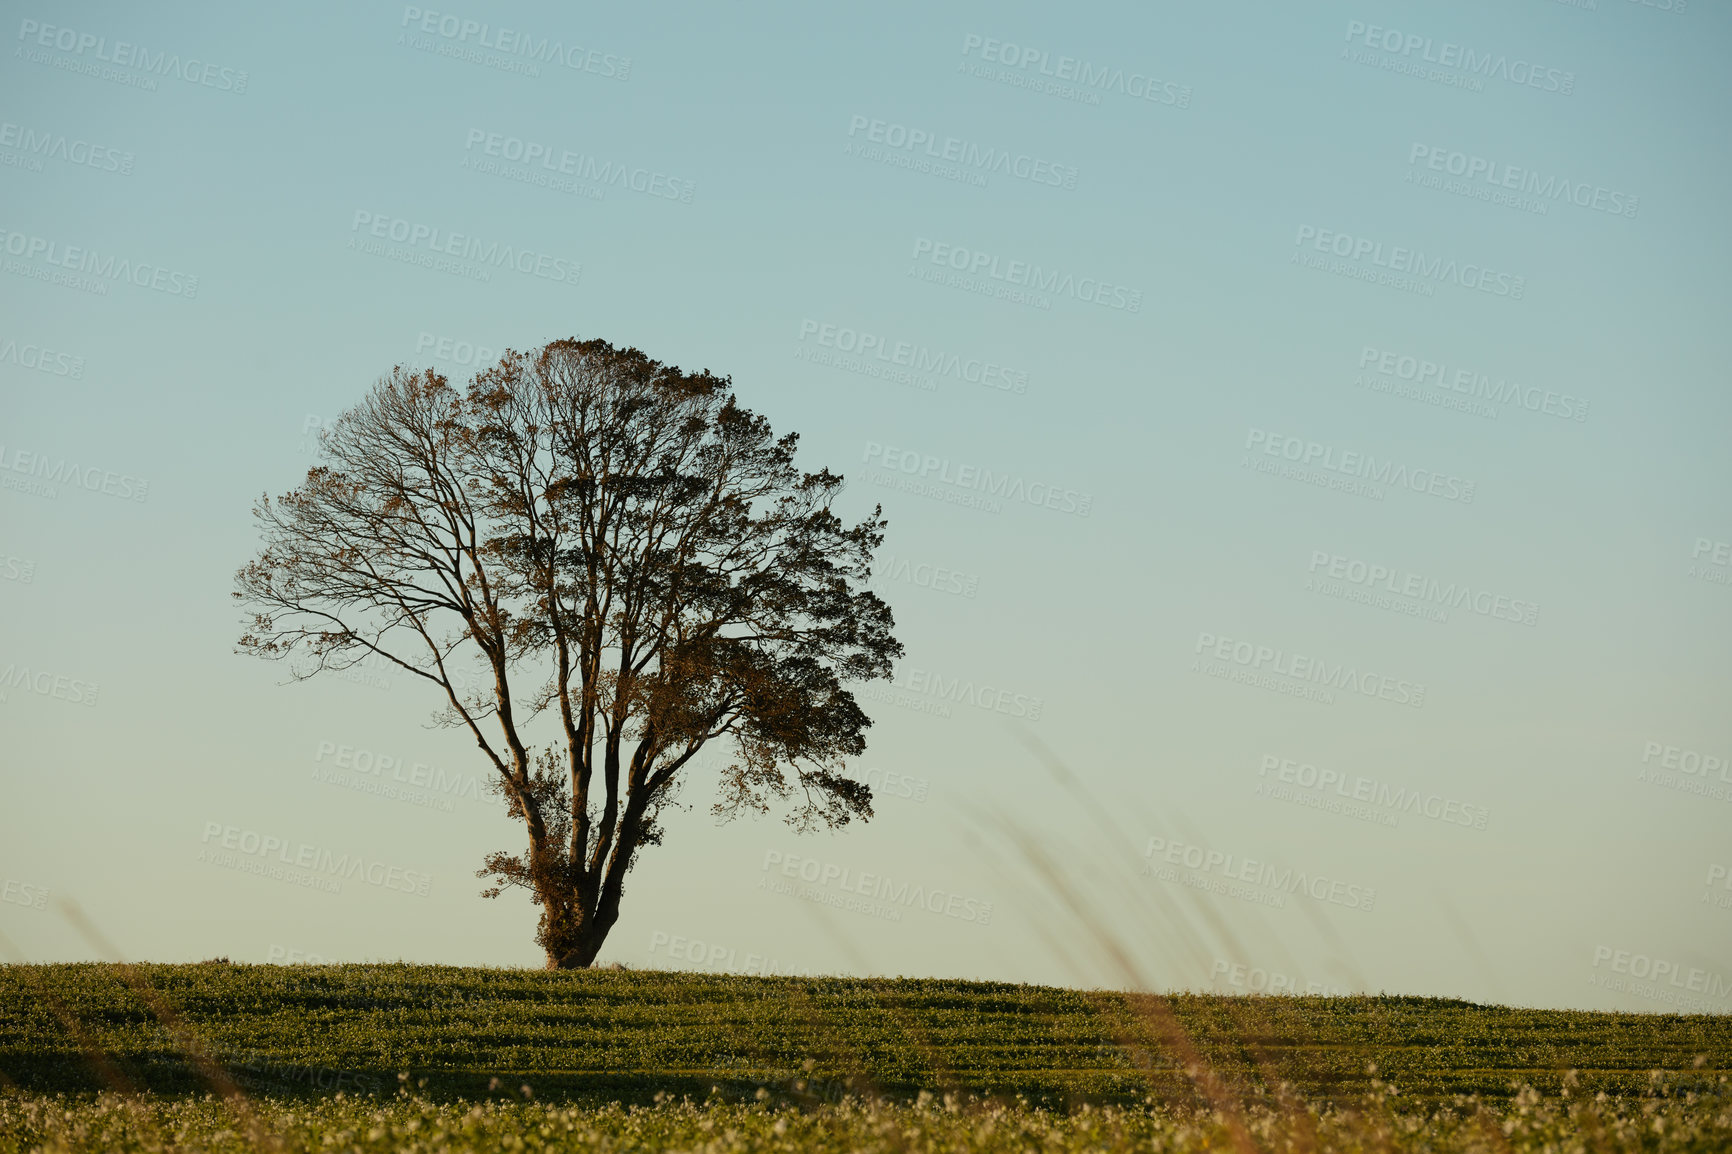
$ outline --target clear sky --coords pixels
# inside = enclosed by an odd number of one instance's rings
[[[0,120],[0,931],[36,960],[96,956],[54,906],[75,899],[130,957],[540,963],[526,899],[480,900],[480,859],[521,837],[474,785],[484,766],[460,734],[429,728],[426,691],[386,672],[287,686],[280,667],[236,656],[232,575],[257,546],[248,507],[303,475],[313,435],[399,361],[467,377],[479,360],[565,336],[600,337],[731,376],[745,402],[802,437],[802,461],[846,473],[849,516],[882,502],[891,523],[879,580],[908,649],[895,686],[864,691],[876,725],[858,770],[880,790],[873,822],[803,839],[772,820],[713,825],[713,779],[693,777],[664,847],[646,850],[603,958],[637,966],[924,974],[1119,985],[1085,921],[1125,941],[1140,979],[1161,987],[1383,989],[1557,1006],[1732,1010],[1732,504],[1728,213],[1732,14],[1703,0],[1363,2],[1341,4],[716,6],[180,5],[161,15],[118,4],[7,5]],[[274,876],[274,845],[351,853],[369,864],[350,878]]]

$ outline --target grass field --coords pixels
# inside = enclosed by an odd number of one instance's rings
[[[559,1149],[1581,1149],[1732,1150],[1732,1018],[1522,1010],[1424,998],[1148,996],[963,981],[744,977],[627,971],[557,973],[403,965],[268,966],[213,964],[171,966],[0,966],[0,1149],[249,1149],[280,1136],[287,1149],[505,1149],[518,1140]]]

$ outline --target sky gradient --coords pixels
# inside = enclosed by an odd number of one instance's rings
[[[0,930],[32,960],[97,956],[53,906],[74,899],[130,957],[540,964],[526,898],[479,899],[482,855],[519,845],[463,735],[427,726],[435,701],[385,669],[288,686],[283,668],[236,655],[232,574],[256,549],[251,502],[292,487],[312,462],[316,433],[398,362],[463,379],[501,350],[594,336],[731,377],[744,403],[801,437],[801,463],[846,474],[845,516],[882,504],[891,523],[878,579],[908,650],[895,683],[858,691],[876,722],[859,769],[880,795],[873,822],[806,838],[771,820],[713,824],[714,777],[692,776],[665,846],[644,851],[603,958],[636,966],[912,974],[1119,985],[1073,920],[1078,905],[1128,943],[1146,980],[1163,988],[1387,990],[1585,1008],[1732,1010],[1732,482],[1728,263],[1732,13],[1701,2],[1285,4],[654,7],[650,9],[186,6],[150,17],[116,3],[11,7],[0,87],[0,886]],[[309,847],[367,861],[360,873],[271,875]],[[1049,853],[1074,898],[1057,899],[1017,837]]]

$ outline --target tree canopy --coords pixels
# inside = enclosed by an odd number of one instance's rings
[[[290,662],[297,678],[383,658],[438,693],[441,722],[470,732],[528,837],[524,851],[487,856],[488,895],[524,886],[542,909],[538,939],[552,967],[588,966],[617,918],[624,880],[639,850],[662,839],[661,812],[701,748],[719,741],[732,753],[713,810],[722,817],[783,807],[797,829],[871,817],[871,790],[846,774],[846,759],[863,753],[870,723],[846,683],[889,675],[900,652],[890,608],[866,587],[886,523],[879,508],[850,528],[832,510],[844,478],[795,467],[796,433],[775,437],[766,418],[740,406],[727,378],[665,366],[633,348],[573,339],[506,356],[460,391],[438,372],[396,369],[321,435],[321,459],[295,490],[254,507],[264,545],[237,575],[237,596],[251,611],[241,650]]]

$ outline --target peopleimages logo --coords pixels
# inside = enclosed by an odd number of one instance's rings
[[[71,165],[129,176],[133,172],[134,155],[111,146],[107,146],[49,131],[41,131],[9,121],[0,121],[0,148],[14,149],[34,162],[36,172],[41,170],[40,159],[57,159]]]
[[[498,350],[480,343],[463,340],[421,331],[416,342],[416,356],[430,352],[435,358],[451,361],[463,367],[490,368],[501,356]]]
[[[924,345],[842,325],[803,318],[799,330],[799,342],[811,342],[822,348],[937,378],[948,378],[1019,395],[1027,393],[1029,374],[990,359],[944,351]]]
[[[530,140],[472,127],[466,134],[465,149],[469,154],[478,151],[485,157],[502,159],[534,172],[537,167],[549,176],[569,177],[605,188],[610,185],[660,199],[690,204],[696,187],[693,181],[678,178],[659,171],[618,163],[543,142]]]
[[[509,804],[493,788],[494,779],[463,773],[450,773],[423,762],[408,763],[403,757],[377,753],[369,749],[326,740],[318,743],[313,762],[345,772],[335,773],[314,771],[313,778],[347,786],[359,792],[371,792],[412,801],[441,801],[448,812],[451,808],[448,798],[465,798],[479,803],[504,807]],[[390,782],[412,787],[400,791],[385,783],[387,771]],[[415,790],[431,791],[420,795]],[[360,776],[350,778],[348,772]]]
[[[41,480],[19,481],[11,476],[0,476],[0,488],[13,489],[51,498],[59,495],[55,485],[65,485],[141,503],[147,499],[149,490],[148,480],[103,469],[96,466],[82,466],[65,458],[50,458],[47,454],[12,448],[8,459],[7,445],[0,441],[0,474],[16,474]]]
[[[1444,582],[1395,567],[1312,549],[1308,571],[1314,578],[1306,586],[1323,585],[1322,578],[1361,588],[1370,593],[1385,593],[1434,606],[1465,609],[1484,617],[1532,626],[1537,622],[1537,604],[1482,588],[1477,589],[1466,583]],[[1316,591],[1332,593],[1327,587],[1320,587]]]
[[[1312,995],[1349,996],[1358,991],[1314,981],[1306,981],[1301,977],[1217,958],[1211,970],[1211,979],[1218,982],[1225,981],[1228,985],[1255,993],[1266,993],[1272,995],[1294,995],[1302,993]]]
[[[887,553],[879,553],[875,559],[870,586],[876,590],[887,588],[890,582],[904,582],[918,587],[973,599],[977,595],[979,579],[978,575],[923,561],[915,561]]]
[[[47,24],[31,19],[22,19],[17,39],[30,47],[51,48],[63,53],[145,73],[157,77],[174,77],[195,85],[241,94],[247,91],[248,75],[246,71],[210,63],[164,51],[152,51],[140,45],[118,40],[111,45],[106,38],[66,27]],[[85,70],[86,65],[72,70]]]
[[[898,771],[887,771],[876,767],[866,768],[862,776],[863,781],[873,792],[874,801],[885,796],[909,799],[919,804],[927,801],[930,782],[925,778],[916,778]]]
[[[1715,584],[1726,585],[1732,584],[1732,542],[1717,540],[1706,537],[1698,537],[1691,552],[1691,563],[1685,575]]]
[[[390,241],[403,246],[407,262],[435,268],[441,264],[440,257],[451,257],[457,262],[465,262],[482,276],[476,279],[490,279],[489,269],[509,269],[556,283],[577,284],[582,265],[575,261],[443,229],[403,218],[358,209],[353,213],[351,234],[365,233],[363,237],[352,237],[350,244],[372,238]],[[392,255],[383,251],[372,255]]]
[[[927,695],[944,701],[1032,721],[1039,720],[1045,702],[1040,697],[997,688],[985,683],[978,684],[965,677],[947,677],[934,671],[905,665],[900,667],[891,683],[896,688]]]
[[[58,274],[36,279],[54,279],[69,286],[106,295],[108,282],[124,281],[139,287],[189,299],[196,298],[199,284],[197,276],[152,263],[104,253],[92,247],[68,244],[33,234],[0,227],[0,248],[6,255],[66,270],[73,275],[69,280]],[[21,265],[7,270],[29,276],[32,266]]]
[[[1462,503],[1473,503],[1477,483],[1457,476],[1395,463],[1389,459],[1253,427],[1248,430],[1244,447],[1246,451],[1260,450],[1264,456],[1280,458],[1303,469],[1313,469],[1379,485],[1387,485]],[[1256,466],[1255,456],[1246,459],[1248,465]]]
[[[33,582],[36,565],[34,560],[10,555],[0,547],[0,578],[26,584]]]
[[[335,958],[273,944],[268,949],[266,964],[315,965],[338,964]]]
[[[1573,181],[1553,175],[1543,177],[1536,171],[1441,147],[1414,142],[1410,147],[1407,183],[1413,183],[1423,170],[1460,178],[1468,186],[1486,185],[1486,195],[1514,193],[1533,199],[1542,215],[1547,203],[1562,200],[1573,205],[1612,215],[1635,218],[1639,209],[1639,197],[1582,181]],[[1518,198],[1508,202],[1514,207],[1526,207]]]
[[[941,484],[969,493],[955,493],[949,495],[970,496],[970,500],[955,503],[978,504],[981,500],[971,498],[974,491],[983,494],[987,511],[997,512],[995,499],[1022,503],[1086,517],[1092,509],[1092,494],[1040,482],[1026,482],[1022,477],[965,464],[953,466],[951,460],[868,440],[862,460],[908,476],[926,489]]]
[[[338,887],[345,880],[359,879],[373,886],[423,897],[428,895],[431,875],[356,854],[339,854],[311,843],[289,841],[283,838],[207,820],[201,841],[208,846],[216,839],[217,846],[201,852],[200,859],[245,872],[260,873],[262,869],[240,866],[238,860],[257,858],[261,867],[274,852],[276,862],[268,864],[267,870],[296,875],[282,878],[304,884],[298,873],[322,874]],[[227,860],[216,851],[220,849],[242,855],[242,859]],[[312,886],[338,892],[328,884]]]
[[[1511,59],[1507,54],[1480,51],[1451,41],[1436,41],[1430,37],[1351,19],[1347,24],[1345,41],[1398,58],[1410,67],[1418,67],[1411,62],[1430,64],[1481,80],[1498,79],[1520,86],[1527,86],[1562,95],[1573,94],[1575,74],[1571,71],[1544,66],[1521,58]],[[1342,57],[1366,63],[1373,62],[1354,57],[1349,48],[1343,48]]]
[[[52,375],[82,379],[86,362],[83,357],[52,349],[40,344],[30,343],[21,343],[15,338],[0,338],[0,363],[8,363]]]
[[[1703,893],[1700,900],[1701,904],[1710,904],[1726,909],[1732,909],[1732,872],[1726,864],[1713,863],[1709,865]],[[1719,888],[1728,892],[1724,894],[1713,893],[1716,883],[1719,883]]]
[[[1044,49],[970,33],[965,35],[962,52],[964,58],[977,57],[980,61],[1049,79],[1056,94],[1080,94],[1094,97],[1087,103],[1099,103],[1098,91],[1111,91],[1130,98],[1187,109],[1192,96],[1191,86],[1158,78],[1151,74],[1100,64],[1065,55],[1054,56]]]
[[[51,892],[43,887],[7,878],[0,888],[0,901],[36,910],[45,910]]]
[[[1718,754],[1671,744],[1658,739],[1645,742],[1636,781],[1713,800],[1732,802],[1732,754]]]
[[[1280,868],[1269,862],[1239,856],[1209,847],[1151,836],[1146,843],[1145,857],[1149,862],[1180,866],[1205,876],[1217,872],[1222,879],[1289,895],[1302,895],[1318,901],[1363,911],[1372,911],[1377,895],[1376,889],[1288,867]]]
[[[727,945],[670,933],[662,930],[652,931],[649,952],[652,964],[658,951],[664,948],[669,959],[687,961],[714,971],[756,976],[793,976],[796,972],[774,958],[750,952],[741,959],[736,948]]]
[[[629,80],[631,59],[523,31],[414,6],[405,6],[399,26],[429,36],[439,36],[460,53],[470,47],[497,52],[508,58],[516,56],[521,64],[556,64],[572,70],[623,81]]]
[[[1250,674],[1289,679],[1293,682],[1346,691],[1417,708],[1423,708],[1426,688],[1424,684],[1370,671],[1362,672],[1346,662],[1331,663],[1325,659],[1203,631],[1198,633],[1193,652],[1195,656],[1240,667]],[[1206,660],[1193,665],[1218,676]]]
[[[818,892],[834,890],[840,895],[856,895],[879,908],[862,912],[895,914],[885,920],[900,920],[901,909],[919,908],[931,913],[981,925],[990,924],[994,903],[951,891],[904,880],[900,882],[888,875],[854,869],[834,863],[769,849],[760,868],[767,874],[774,866],[783,877],[801,881],[816,887]]]
[[[1065,189],[1075,189],[1078,175],[1078,168],[1040,157],[992,147],[925,129],[855,114],[850,119],[848,134],[852,141],[863,135],[867,144],[883,146],[891,152],[881,155],[860,152],[869,159],[885,159],[902,154],[950,164],[982,176],[999,175]]]
[[[935,279],[920,276],[918,271],[922,262],[955,272],[970,280],[990,282],[1016,290],[1025,290],[1037,294],[1069,297],[1077,301],[1128,312],[1139,313],[1144,293],[1140,290],[1055,268],[1047,268],[1022,260],[1002,259],[996,254],[917,236],[913,249],[914,273],[919,279]]]
[[[93,708],[98,702],[99,684],[69,675],[43,670],[33,670],[27,665],[9,663],[0,669],[0,704],[7,702],[12,691],[24,691]]]
[[[1597,969],[1605,962],[1611,972],[1649,980],[1656,986],[1663,982],[1670,987],[1720,998],[1732,997],[1732,982],[1721,975],[1695,967],[1687,967],[1678,962],[1599,945],[1594,950],[1593,966]]]
[[[1707,556],[1714,565],[1725,566],[1732,566],[1732,542],[1718,541],[1705,537],[1697,537],[1691,555],[1696,560]]]
[[[1380,376],[1523,409],[1532,412],[1578,422],[1585,420],[1591,404],[1588,400],[1570,394],[1523,384],[1503,377],[1495,377],[1467,368],[1452,368],[1444,362],[1367,345],[1362,348],[1358,364],[1361,370],[1368,369]]]
[[[1723,782],[1732,783],[1732,763],[1728,757],[1677,746],[1658,741],[1646,741],[1641,762],[1645,765],[1658,764],[1660,768],[1680,773],[1687,776],[1714,777]]]
[[[1395,244],[1386,250],[1382,241],[1306,225],[1298,227],[1292,261],[1311,267],[1321,267],[1305,250],[1330,255],[1353,264],[1344,273],[1410,290],[1423,289],[1422,295],[1430,295],[1430,283],[1445,283],[1513,300],[1524,299],[1526,277],[1471,263],[1464,263]]]
[[[1276,782],[1323,794],[1332,788],[1336,797],[1364,803],[1399,813],[1404,812],[1442,822],[1482,830],[1486,828],[1489,813],[1488,809],[1437,794],[1395,786],[1359,774],[1350,778],[1340,770],[1300,762],[1266,753],[1260,760],[1259,777],[1266,778],[1273,774]]]

